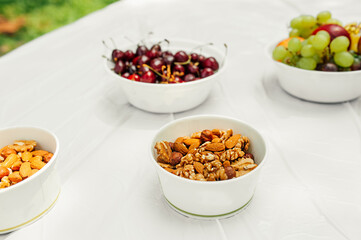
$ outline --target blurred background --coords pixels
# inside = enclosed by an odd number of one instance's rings
[[[0,0],[0,56],[5,54],[27,42],[28,42],[48,32],[73,22],[82,17],[92,12],[102,8],[116,1],[117,0]]]

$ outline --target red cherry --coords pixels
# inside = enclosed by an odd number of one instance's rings
[[[199,55],[195,53],[192,53],[190,54],[191,58],[192,63],[193,62],[197,62],[199,57]]]
[[[120,50],[116,49],[115,48],[112,52],[112,59],[115,63],[116,62],[119,60],[124,60],[124,52]]]
[[[159,57],[160,58],[155,58],[151,60],[150,65],[150,67],[154,69],[156,71],[160,72],[162,69],[162,65],[163,67],[164,63],[163,59]]]
[[[134,52],[130,50],[126,50],[128,51],[124,52],[124,56],[125,60],[131,61],[135,56]]]
[[[192,74],[197,74],[199,70],[199,67],[196,65],[192,63],[191,63],[187,65],[187,71]]]
[[[133,65],[137,65],[138,59],[141,57],[139,56],[138,56],[134,58],[133,59],[132,61]]]
[[[183,66],[179,64],[175,64],[173,68],[174,73],[175,72],[178,72],[180,74],[184,74],[185,70]]]
[[[140,79],[140,76],[137,74],[133,74],[129,76],[128,75],[128,79],[135,81],[138,81],[139,83]]]
[[[174,56],[176,62],[186,62],[188,59],[188,55],[183,51],[178,51]]]
[[[148,51],[148,48],[146,46],[142,45],[141,45],[137,47],[136,51],[136,55],[139,56],[145,55]]]
[[[190,73],[186,75],[185,74],[184,81],[187,82],[194,81],[196,77],[195,76],[195,75]]]
[[[214,74],[213,70],[210,68],[205,68],[201,70],[201,78],[204,78],[210,76]]]
[[[123,75],[122,73],[122,77],[127,78],[131,75],[127,72],[126,71]]]
[[[217,61],[214,57],[209,57],[202,61],[202,64],[203,68],[210,68],[214,71],[217,71],[219,69],[219,65]]]
[[[150,83],[154,83],[156,82],[156,78],[155,74],[151,71],[148,71],[144,73],[140,78],[140,82]]]
[[[154,49],[149,50],[146,54],[146,56],[147,56],[151,59],[155,58],[160,56],[161,54],[160,52]]]
[[[126,66],[123,61],[119,60],[120,61],[117,61],[115,65],[114,70],[117,74],[121,74],[125,71],[126,67]]]

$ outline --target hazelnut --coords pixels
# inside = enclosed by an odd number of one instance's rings
[[[232,166],[228,166],[226,167],[225,168],[225,172],[228,178],[229,179],[234,178],[236,175],[236,173]]]
[[[184,156],[179,152],[172,152],[170,160],[170,164],[174,166],[180,163],[181,159]]]
[[[253,154],[249,153],[246,153],[244,156],[244,158],[250,158],[254,160],[254,158]]]
[[[203,142],[212,141],[213,137],[212,138],[212,134],[213,136],[212,131],[208,130],[203,130],[201,133],[201,139]]]

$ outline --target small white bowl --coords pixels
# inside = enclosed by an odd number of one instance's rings
[[[57,137],[52,133],[44,129],[33,127],[14,127],[12,128],[0,129],[0,146],[2,147],[13,143],[14,140],[33,140],[37,141],[37,148],[51,152],[54,154],[50,161],[39,171],[30,177],[14,185],[4,189],[0,189],[0,234],[14,231],[35,221],[47,213],[54,205],[60,193],[60,185],[56,171],[55,165],[59,149],[59,145]]]
[[[151,160],[157,171],[165,198],[172,207],[179,212],[187,216],[199,218],[219,218],[228,217],[238,212],[248,205],[254,194],[259,177],[267,156],[267,148],[265,140],[259,132],[251,126],[237,119],[222,116],[210,115],[201,115],[197,116],[188,117],[173,121],[160,129],[151,142],[150,150]],[[156,161],[157,154],[154,148],[156,142],[163,141],[167,141],[174,142],[177,137],[184,136],[188,136],[192,133],[206,129],[215,129],[213,128],[226,129],[233,129],[233,133],[240,133],[250,139],[250,152],[255,156],[255,161],[258,165],[254,170],[240,177],[222,181],[210,182],[191,180],[177,176],[163,169]]]
[[[306,70],[291,66],[277,61],[272,58],[272,53],[276,44],[273,44],[267,48],[267,55],[270,57],[276,68],[276,74],[280,84],[283,89],[290,94],[299,98],[310,101],[324,103],[334,103],[348,101],[357,98],[361,95],[361,71],[339,72],[327,72],[312,70]]]
[[[190,82],[175,84],[157,84],[138,82],[127,79],[120,76],[113,71],[114,64],[106,59],[104,61],[106,70],[112,78],[120,83],[124,93],[130,103],[136,107],[146,111],[157,113],[165,113],[186,111],[199,105],[207,98],[216,80],[220,79],[225,66],[225,52],[212,45],[207,45],[200,48],[202,49],[201,54],[207,57],[214,57],[219,63],[219,68],[216,73],[206,78]],[[178,51],[183,50],[189,53],[193,52],[200,53],[200,49],[194,49],[194,48],[205,44],[203,43],[193,41],[169,39],[169,46],[166,44],[162,45],[162,51],[168,50],[175,54]],[[135,52],[137,45],[135,44],[118,46],[118,49],[125,51],[129,49]],[[154,44],[159,42],[159,38],[158,40],[148,40],[145,42],[146,46],[150,47]],[[111,50],[108,49],[106,53],[105,53],[107,57],[111,56]]]

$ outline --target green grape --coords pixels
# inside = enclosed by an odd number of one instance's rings
[[[300,17],[295,17],[297,18],[293,18],[290,23],[291,28],[297,29],[301,28],[302,24],[302,18]]]
[[[317,62],[315,63],[321,63],[321,56],[320,55],[316,53],[316,54],[311,57]]]
[[[333,40],[330,45],[331,51],[332,52],[336,53],[340,52],[347,51],[348,48],[350,44],[350,42],[348,38],[344,36],[340,36],[333,39]]]
[[[329,44],[329,40],[326,36],[322,35],[315,35],[315,36],[312,42],[312,46],[313,46],[315,50],[321,50],[325,49],[328,45]]]
[[[311,28],[315,26],[316,24],[316,18],[310,15],[305,15],[301,16],[302,18],[301,27],[304,28]]]
[[[303,46],[301,50],[301,53],[302,57],[311,57],[316,54],[315,50],[311,44],[306,44],[308,45]]]
[[[297,38],[292,38],[288,43],[288,50],[293,53],[296,53],[301,50],[302,45],[300,40]]]
[[[310,28],[304,28],[300,30],[300,36],[306,39],[306,38],[310,37],[313,32],[316,28],[317,27],[314,27]]]
[[[353,55],[346,51],[342,51],[344,52],[339,52],[334,55],[334,60],[337,65],[345,68],[349,67],[353,64],[354,60]]]
[[[343,26],[341,21],[340,21],[336,19],[331,18],[329,19],[324,23],[329,24],[336,24],[342,26]]]
[[[309,44],[312,44],[313,41],[315,36],[313,35],[311,35],[307,40],[308,45]]]
[[[324,23],[329,19],[331,18],[331,13],[328,11],[324,11],[320,12],[317,16],[317,22],[320,23]]]
[[[315,34],[318,35],[322,35],[328,38],[328,41],[330,41],[330,35],[327,31],[323,30],[319,31]]]
[[[292,29],[289,34],[289,37],[296,37],[300,35],[300,31],[297,29]]]
[[[302,57],[297,63],[297,67],[307,70],[313,70],[315,69],[317,65],[316,61],[312,58],[306,57]]]
[[[282,61],[287,55],[288,52],[284,46],[277,46],[273,51],[273,58],[278,61]]]

